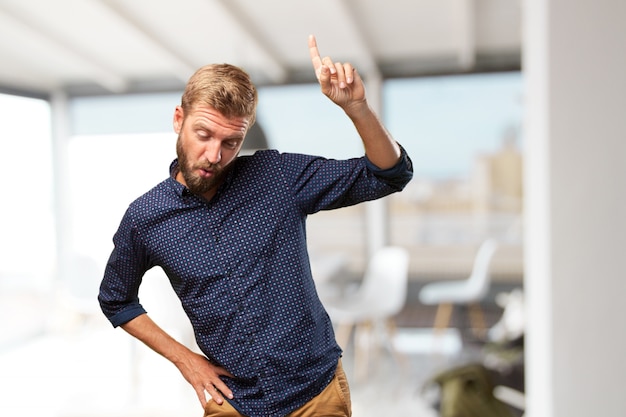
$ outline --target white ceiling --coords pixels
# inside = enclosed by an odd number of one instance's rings
[[[459,72],[519,69],[521,45],[521,12],[518,0],[82,0],[0,0],[0,90],[45,95],[61,89],[72,95],[165,90],[179,89],[197,67],[213,62],[229,62],[244,67],[259,85],[312,81],[307,44],[308,33],[316,34],[321,53],[335,59],[354,63],[363,75],[368,73],[390,77]]]

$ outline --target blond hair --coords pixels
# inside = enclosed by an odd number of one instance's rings
[[[210,106],[228,118],[237,117],[248,118],[250,127],[255,120],[258,97],[257,91],[248,74],[240,68],[229,64],[211,64],[199,68],[189,79],[182,97],[181,105],[185,115],[189,114],[194,106],[198,104]]]

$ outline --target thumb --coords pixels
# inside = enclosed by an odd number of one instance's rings
[[[352,76],[353,76],[355,82],[359,82],[362,83],[363,81],[360,75],[360,74],[356,68],[353,68],[353,72]]]

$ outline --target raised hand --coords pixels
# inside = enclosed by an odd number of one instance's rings
[[[333,62],[330,57],[321,58],[317,45],[316,38],[310,34],[308,41],[311,60],[317,78],[320,84],[322,92],[335,103],[348,112],[355,106],[365,104],[365,90],[363,82],[356,69],[349,63]]]

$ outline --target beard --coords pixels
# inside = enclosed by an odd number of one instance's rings
[[[182,145],[182,139],[179,133],[176,147],[179,169],[185,181],[187,187],[193,194],[201,196],[213,189],[219,186],[225,177],[226,169],[219,164],[213,164],[206,161],[193,164],[189,161],[189,157]],[[214,175],[208,178],[204,178],[194,173],[197,169],[212,170]]]

